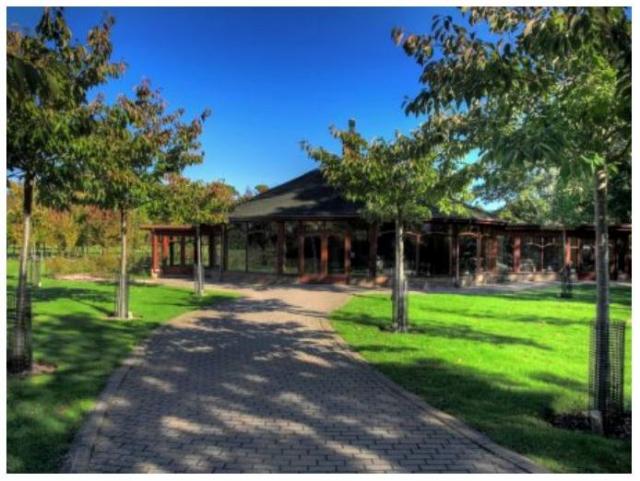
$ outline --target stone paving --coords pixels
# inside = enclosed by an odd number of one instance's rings
[[[345,302],[352,291],[335,286],[297,287],[276,286],[260,288],[236,288],[244,297],[183,316],[156,331],[130,364],[114,374],[97,409],[75,440],[66,470],[80,472],[279,472],[508,472],[539,471],[538,467],[525,458],[500,447],[458,421],[426,405],[371,368],[333,333],[324,316]]]

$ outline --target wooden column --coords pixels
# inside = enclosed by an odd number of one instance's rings
[[[541,236],[540,243],[540,254],[539,258],[540,262],[540,271],[544,273],[544,249],[545,241],[544,236]]]
[[[513,237],[513,271],[517,273],[520,272],[521,250],[521,236],[518,234]]]
[[[174,249],[175,251],[174,237],[170,235],[169,242],[169,260],[168,264],[173,267],[174,261]]]
[[[325,233],[321,235],[321,255],[320,257],[321,275],[323,278],[328,276],[328,235]]]
[[[352,238],[351,231],[349,227],[347,227],[344,238],[344,270],[347,280],[347,284],[350,278],[351,270],[351,248]]]
[[[180,237],[180,266],[184,266],[186,262],[186,240],[183,234]]]
[[[495,235],[490,238],[490,263],[489,267],[490,271],[495,273],[497,271],[498,245],[498,240]]]
[[[163,263],[167,258],[168,256],[169,246],[169,236],[167,235],[163,235],[162,238],[162,259]]]
[[[570,264],[571,260],[571,245],[570,238],[567,234],[565,230],[563,230],[563,239],[564,261],[564,265]]]
[[[159,251],[158,240],[159,242],[158,235],[153,231],[151,231],[151,241],[152,255],[151,253],[152,261],[151,273],[153,277],[153,275],[159,273],[160,269],[159,262]]]
[[[372,223],[369,227],[369,277],[373,280],[375,280],[377,274],[376,272],[377,268],[376,264],[377,256],[377,247],[378,231],[378,227],[377,223]]]
[[[277,275],[283,275],[284,256],[285,234],[285,226],[284,222],[278,222],[277,225],[276,258],[276,271]]]

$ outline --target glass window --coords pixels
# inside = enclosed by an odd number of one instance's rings
[[[541,251],[543,239],[541,236],[522,236],[521,247],[521,259],[520,270],[523,272],[535,272],[541,270]]]
[[[323,230],[323,223],[320,221],[306,221],[308,222],[303,222],[304,232],[307,233],[319,232]]]
[[[298,222],[285,222],[284,262],[283,272],[289,274],[297,274],[299,267],[299,250],[298,227]]]
[[[503,236],[497,236],[497,244],[498,242],[496,267],[499,272],[504,271],[513,271],[513,240],[512,236],[505,235]]]
[[[276,223],[266,222],[263,223],[249,223],[248,226],[247,248],[248,272],[261,272],[276,273],[277,241]]]
[[[406,233],[404,240],[404,259],[405,271],[406,275],[412,276],[417,274],[417,248],[418,250],[417,242],[418,238],[416,234],[410,233]]]
[[[580,272],[586,273],[587,272],[593,272],[595,269],[595,251],[593,243],[590,241],[584,241],[583,241],[580,253],[581,253],[581,257]]]
[[[244,222],[239,224],[233,224],[229,226],[227,234],[228,250],[228,254],[227,267],[229,271],[245,271],[246,265],[246,237],[245,226]]]
[[[368,275],[369,271],[369,251],[370,247],[369,242],[369,234],[368,227],[364,226],[353,226],[351,233],[351,272],[355,275]]]
[[[321,273],[320,259],[321,253],[321,237],[318,235],[306,235],[304,238],[304,274],[317,274]]]
[[[195,239],[192,237],[185,237],[185,266],[193,265],[195,261],[194,257],[195,249]]]
[[[559,272],[563,266],[563,258],[562,251],[563,253],[561,238],[554,236],[545,236],[544,241],[543,256],[543,268],[548,271]]]
[[[345,272],[344,267],[345,260],[344,239],[343,235],[329,235],[327,239],[328,255],[328,274],[342,274]]]
[[[393,224],[383,224],[379,231],[377,242],[376,273],[383,275],[391,275],[393,274],[395,250],[395,230]]]
[[[477,241],[475,237],[467,235],[459,237],[459,244],[460,260],[459,258],[460,274],[462,275],[475,274],[477,262]]]
[[[420,264],[418,268],[419,275],[424,276],[437,276],[449,274],[449,240],[447,236],[438,234],[423,235],[420,244]]]

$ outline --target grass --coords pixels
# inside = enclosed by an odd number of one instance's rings
[[[114,285],[105,283],[62,281],[45,278],[42,287],[35,292],[33,328],[34,359],[39,362],[51,363],[58,367],[53,373],[33,375],[25,378],[10,377],[8,385],[7,426],[8,472],[53,472],[57,471],[75,433],[95,403],[110,374],[124,359],[134,346],[142,341],[155,328],[182,313],[200,308],[230,297],[230,294],[210,293],[202,298],[195,297],[189,290],[153,285],[134,285],[130,291],[130,308],[136,319],[129,321],[108,320],[114,305]],[[16,283],[16,262],[9,262],[8,288],[13,289]]]
[[[451,294],[447,293],[410,295],[410,334],[397,334],[379,329],[389,323],[391,308],[388,296],[377,294],[357,295],[342,308],[332,314],[332,323],[343,338],[381,372],[434,406],[459,417],[497,442],[527,456],[555,472],[631,472],[631,445],[629,441],[601,437],[588,433],[556,428],[547,422],[547,414],[586,410],[588,385],[588,355],[591,323],[594,316],[595,290],[593,286],[578,286],[571,300],[559,299],[555,288],[498,295]],[[615,287],[611,289],[611,319],[631,322],[631,288]],[[631,365],[631,333],[628,329],[625,374],[626,406],[630,406]]]

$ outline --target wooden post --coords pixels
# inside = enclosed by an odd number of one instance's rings
[[[324,278],[328,276],[328,234],[324,233],[321,236],[321,254],[320,258],[321,270],[321,277]]]
[[[494,273],[497,271],[498,247],[498,239],[494,234],[490,239],[490,263],[489,267],[490,271]]]
[[[376,259],[377,261],[377,247],[378,231],[378,227],[377,223],[372,223],[369,227],[369,275],[370,279],[375,280],[377,274],[376,269],[377,271]]]
[[[167,235],[163,235],[162,238],[162,259],[163,263],[165,262],[168,256],[169,246],[169,236]]]
[[[351,269],[351,249],[352,239],[351,228],[347,227],[344,238],[344,269],[347,282],[348,284],[350,279]]]
[[[186,262],[186,240],[183,234],[180,237],[180,266],[184,266]]]
[[[544,252],[545,240],[544,236],[541,236],[540,249],[540,271],[544,273]]]
[[[521,250],[521,236],[518,234],[513,237],[513,270],[516,274],[520,272]]]
[[[276,258],[276,271],[277,275],[282,275],[284,268],[284,256],[285,234],[285,227],[284,222],[277,222],[277,234],[276,249],[277,253]]]
[[[158,253],[159,255],[158,242],[158,235],[152,229],[151,234],[151,241],[152,253],[151,255],[152,259],[152,263],[151,272],[152,276],[159,273],[159,258]]]
[[[571,247],[570,238],[567,234],[566,230],[563,230],[562,235],[563,239],[564,255],[564,265],[570,264],[571,260]]]

